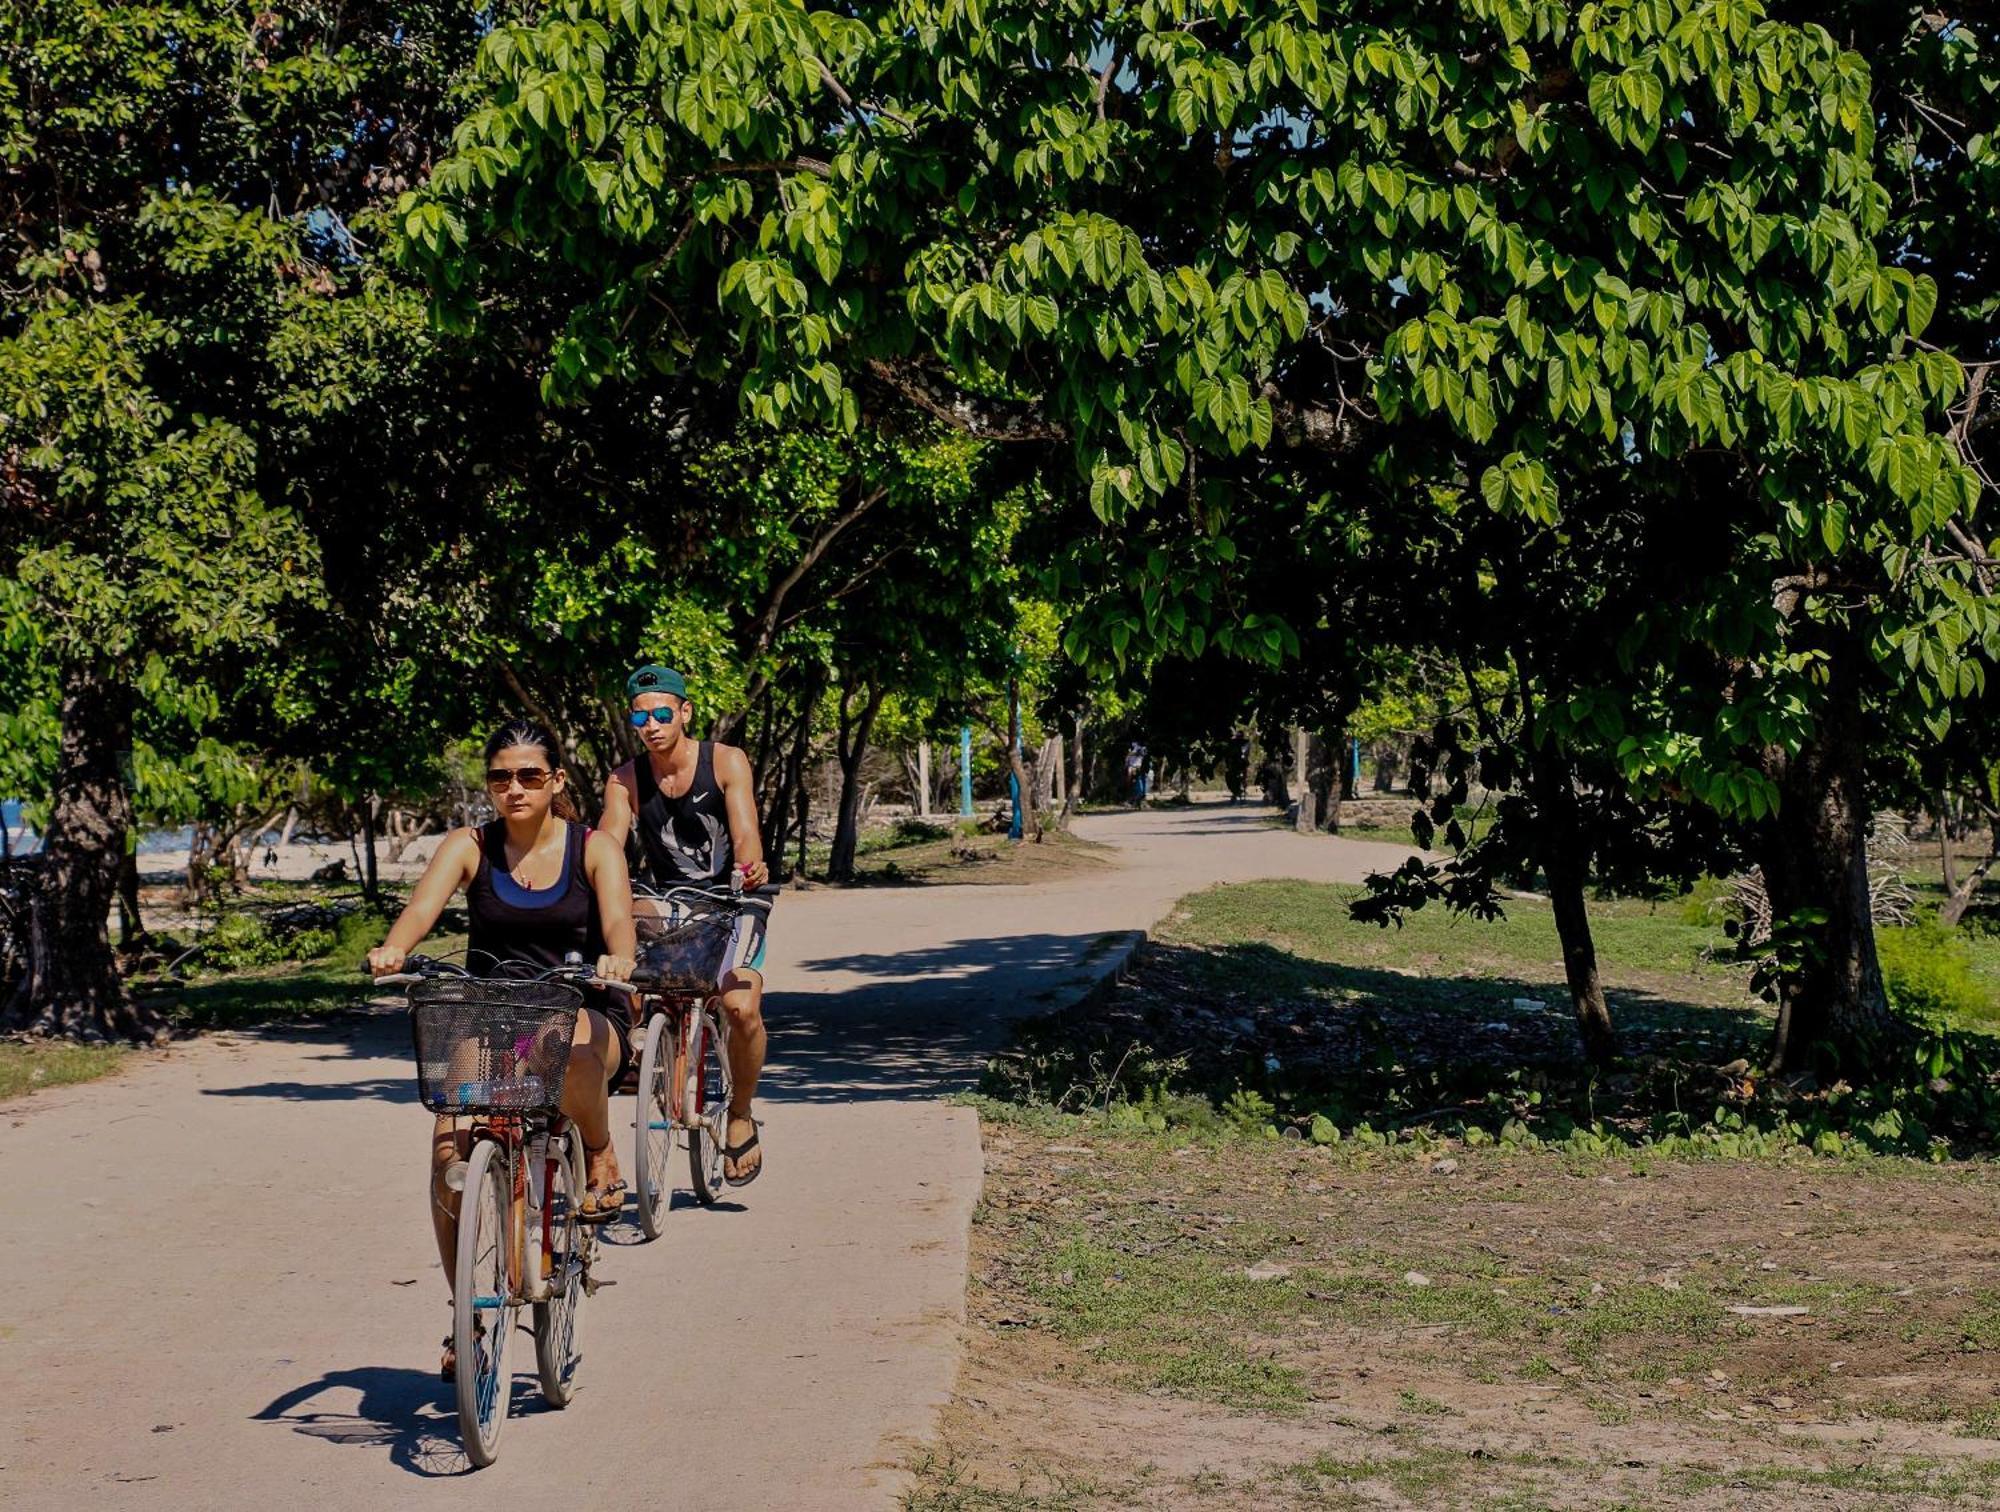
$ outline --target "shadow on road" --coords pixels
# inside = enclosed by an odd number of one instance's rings
[[[1123,933],[1038,933],[967,937],[898,951],[890,938],[878,949],[810,959],[776,975],[780,990],[788,977],[803,986],[835,973],[856,979],[826,991],[772,991],[765,1001],[771,1051],[758,1096],[769,1101],[822,1103],[931,1098],[975,1087],[986,1059],[1003,1045],[1012,1020],[1046,1011],[1090,978],[1089,965],[1127,939]],[[393,1008],[307,1024],[273,1024],[237,1031],[242,1038],[322,1045],[303,1059],[335,1067],[358,1061],[410,1062],[407,1018]],[[366,1100],[407,1104],[418,1112],[414,1069],[328,1080],[263,1081],[203,1088],[204,1096],[332,1103]]]
[[[409,1076],[375,1078],[335,1083],[269,1082],[203,1089],[203,1095],[219,1097],[260,1097],[304,1102],[374,1100],[417,1103],[415,1074],[413,1070]]]
[[[1088,964],[1124,941],[1124,933],[1062,934],[1045,932],[961,939],[900,951],[893,948],[804,960],[796,968],[805,975],[839,973],[864,979],[859,984],[830,992],[773,992],[765,1001],[770,1060],[758,1094],[772,1102],[830,1103],[939,1097],[975,1087],[986,1059],[1004,1044],[1010,1021],[1045,1010],[1089,979]]]
[[[302,1435],[337,1444],[388,1449],[392,1464],[427,1478],[460,1474],[471,1468],[458,1439],[456,1413],[450,1405],[452,1388],[427,1371],[396,1367],[367,1366],[329,1372],[285,1393],[254,1415],[252,1420],[282,1423]],[[329,1392],[356,1392],[360,1397],[350,1412],[309,1405]],[[522,1411],[517,1395],[511,1416]]]

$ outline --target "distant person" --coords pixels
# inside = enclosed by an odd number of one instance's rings
[[[1149,781],[1148,750],[1142,742],[1134,741],[1129,746],[1125,761],[1125,767],[1131,804],[1135,809],[1143,806],[1148,795]]]
[[[650,881],[657,885],[727,886],[733,869],[747,891],[768,882],[757,813],[755,781],[747,756],[741,749],[691,737],[689,727],[693,709],[682,674],[669,668],[653,664],[636,670],[627,681],[630,716],[646,754],[619,767],[607,781],[600,827],[621,849],[635,829]],[[724,979],[721,1000],[728,1019],[727,1050],[734,1084],[723,1172],[730,1185],[746,1185],[755,1180],[762,1166],[758,1126],[752,1115],[752,1098],[766,1058],[766,1030],[761,1016],[763,935],[751,957]]]

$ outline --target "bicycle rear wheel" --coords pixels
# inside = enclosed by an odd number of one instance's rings
[[[468,1457],[477,1469],[490,1465],[497,1456],[500,1435],[508,1413],[511,1385],[505,1358],[516,1315],[508,1273],[508,1214],[512,1195],[510,1171],[500,1146],[489,1138],[474,1141],[461,1199],[454,1284],[454,1335],[457,1399],[462,1436]]]
[[[578,1219],[577,1208],[585,1183],[584,1148],[579,1130],[567,1128],[544,1193],[550,1241],[548,1282],[550,1297],[533,1305],[533,1324],[538,1370],[544,1399],[554,1408],[566,1407],[574,1396],[581,1359],[580,1322],[587,1293],[586,1280],[593,1235]],[[530,1264],[540,1264],[540,1235],[529,1235]]]
[[[726,1189],[723,1149],[725,1144],[733,1084],[720,1022],[711,1006],[704,1006],[692,1019],[688,1064],[688,1105],[693,1122],[688,1139],[693,1192],[701,1204],[713,1205]]]
[[[668,1039],[669,1013],[655,1013],[649,1019],[639,1066],[638,1086],[635,1094],[634,1183],[640,1226],[647,1240],[656,1239],[663,1230],[663,1223],[670,1206],[671,1180],[667,1167],[674,1148],[674,1126],[672,1121],[674,1044]]]

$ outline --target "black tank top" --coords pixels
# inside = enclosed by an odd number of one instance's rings
[[[580,824],[568,822],[561,879],[546,888],[527,889],[513,880],[505,855],[505,822],[497,819],[480,828],[481,862],[466,895],[470,920],[468,958],[471,969],[480,974],[493,974],[496,960],[525,962],[541,968],[560,966],[566,954],[577,951],[592,965],[604,950],[595,894],[584,869],[584,848],[589,832]]]
[[[727,878],[734,859],[723,794],[714,772],[713,741],[699,741],[696,771],[686,794],[672,799],[661,788],[649,755],[643,754],[634,761],[634,776],[637,793],[637,833],[651,879],[661,886],[678,882],[715,883]]]

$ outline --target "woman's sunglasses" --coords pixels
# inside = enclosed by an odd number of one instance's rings
[[[487,769],[486,781],[489,788],[495,791],[503,791],[517,781],[524,790],[535,791],[542,789],[552,774],[546,769],[538,767],[524,767],[510,770],[496,767]]]
[[[679,711],[678,707],[663,706],[647,710],[632,710],[629,717],[632,727],[637,730],[644,730],[650,720],[664,725],[673,723]]]

